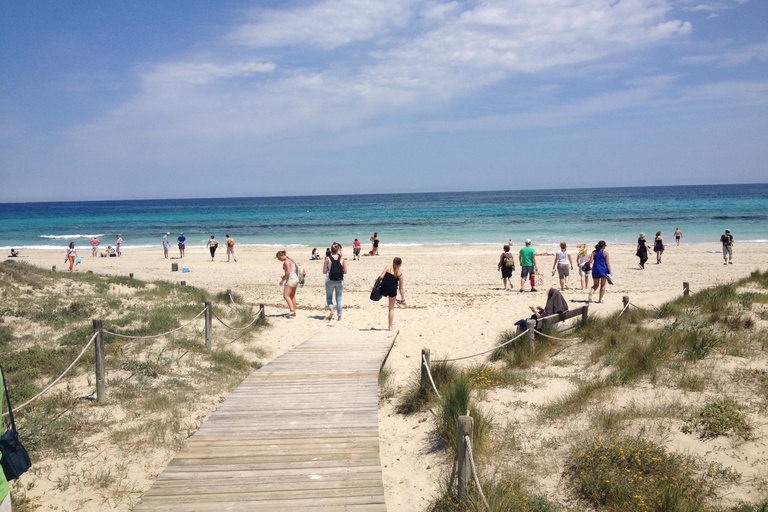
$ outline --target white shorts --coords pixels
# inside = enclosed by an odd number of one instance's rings
[[[289,277],[285,283],[285,287],[290,287],[295,288],[298,286],[299,282],[298,276],[295,274],[290,274]]]

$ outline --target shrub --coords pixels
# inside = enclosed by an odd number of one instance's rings
[[[428,404],[436,401],[437,397],[429,382],[421,383],[421,369],[419,369],[412,378],[404,393],[401,397],[396,408],[397,412],[403,414],[410,414],[420,410]],[[447,386],[454,380],[459,377],[461,373],[454,363],[450,362],[438,362],[430,364],[430,371],[438,391],[442,394]]]
[[[487,436],[490,430],[491,422],[487,416],[473,404],[471,400],[472,388],[467,378],[462,375],[451,382],[442,393],[442,398],[437,415],[435,433],[439,439],[449,446],[454,453],[458,453],[459,437],[457,421],[459,416],[467,415],[467,410],[474,421],[472,442],[474,454],[481,452],[485,445]]]
[[[639,437],[629,437],[618,439],[598,437],[584,441],[572,451],[567,460],[564,473],[567,485],[578,498],[597,508],[617,511],[634,510],[657,512],[684,512],[703,511],[704,499],[714,496],[716,483],[715,479],[734,478],[734,474],[720,467],[711,467],[709,471],[703,471],[695,459],[667,451],[665,447]]]
[[[522,372],[509,369],[497,369],[491,366],[484,365],[480,365],[472,368],[464,373],[468,380],[471,387],[478,389],[483,389],[508,386],[521,386],[529,381]]]
[[[487,481],[480,475],[484,494],[489,503],[490,509],[495,512],[556,512],[562,510],[559,505],[549,501],[543,496],[530,494],[519,478],[507,477],[491,478]],[[445,485],[441,494],[432,504],[429,510],[433,512],[455,512],[456,510],[474,512],[486,512],[486,508],[477,490],[475,482],[471,482],[467,494],[460,499],[454,485]]]
[[[717,400],[706,405],[694,415],[687,417],[682,430],[686,433],[699,432],[702,438],[711,438],[726,435],[733,433],[746,440],[751,438],[753,428],[749,423],[743,411],[744,407],[729,398]]]

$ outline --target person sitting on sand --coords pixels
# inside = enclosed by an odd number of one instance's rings
[[[533,313],[530,319],[538,319],[557,314],[562,315],[568,313],[569,307],[567,302],[560,291],[555,288],[549,288],[547,301],[544,307],[538,306],[529,306],[529,307]],[[527,319],[522,319],[515,323],[518,334],[526,330],[527,330]]]
[[[313,248],[311,255],[310,260],[320,260],[319,255],[317,251],[317,248]]]
[[[19,251],[18,251],[13,248],[11,248],[11,252],[9,256],[7,257],[19,257]]]

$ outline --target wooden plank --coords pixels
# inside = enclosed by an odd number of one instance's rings
[[[230,395],[177,454],[134,510],[140,512],[152,510],[177,512],[188,511],[252,510],[265,512],[280,511],[386,511],[381,476],[378,435],[378,372],[396,338],[392,333],[368,331],[352,334],[343,332],[316,335],[253,373]]]

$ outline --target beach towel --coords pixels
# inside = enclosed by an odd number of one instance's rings
[[[554,288],[550,288],[546,304],[544,310],[547,316],[564,313],[568,311],[569,309],[567,302],[564,298],[560,291]]]

